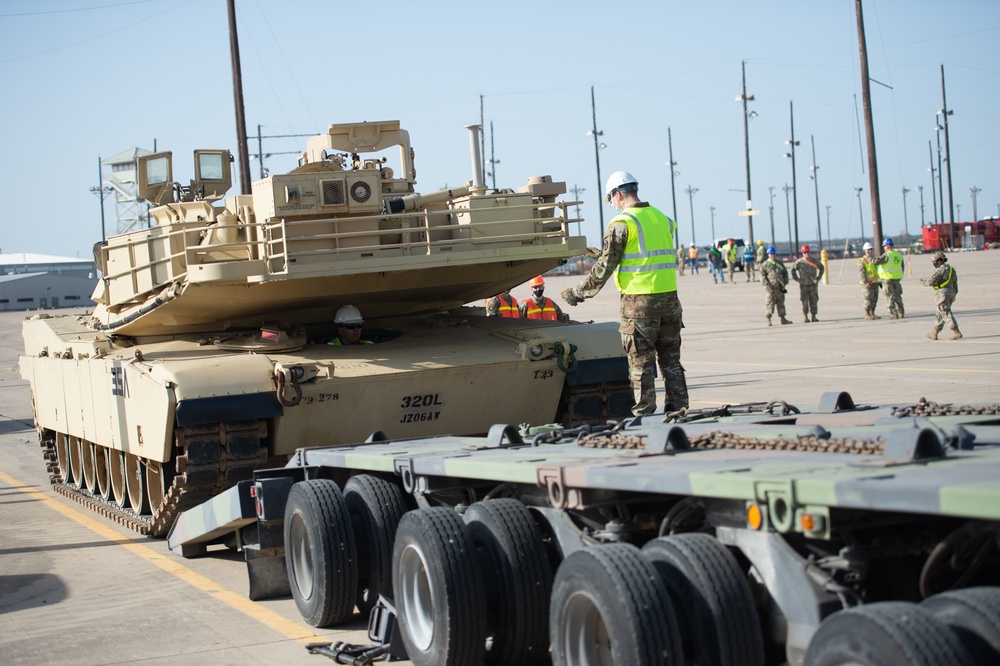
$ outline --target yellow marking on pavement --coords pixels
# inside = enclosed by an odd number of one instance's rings
[[[221,586],[207,577],[192,570],[173,557],[166,557],[152,548],[123,536],[113,528],[100,522],[0,471],[0,480],[17,490],[38,500],[55,511],[87,528],[113,543],[117,544],[150,563],[212,597],[288,638],[302,643],[321,642],[322,638],[312,632],[310,628],[289,620],[277,613]]]
[[[748,363],[725,361],[701,361],[684,359],[685,366],[694,366],[698,365],[755,368],[782,368],[818,370],[841,367],[845,368],[860,365],[857,363],[838,364],[834,363],[816,364],[764,363]],[[896,366],[884,366],[869,364],[863,364],[867,370],[877,370],[882,369],[897,372],[927,372],[953,374],[1000,374],[999,370],[981,369],[937,368],[915,367],[902,365]]]

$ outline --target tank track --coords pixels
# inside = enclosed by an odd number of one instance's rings
[[[158,507],[152,507],[152,514],[139,514],[67,481],[61,477],[55,445],[55,433],[48,431],[39,438],[51,483],[55,491],[83,505],[101,515],[146,536],[157,537],[165,536],[179,513],[200,504],[240,481],[251,479],[253,470],[266,462],[268,453],[261,443],[266,434],[266,425],[264,420],[220,423],[194,428],[178,428],[175,432],[175,456],[171,483]]]

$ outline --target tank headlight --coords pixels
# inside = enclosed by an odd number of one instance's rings
[[[544,347],[541,345],[536,345],[531,347],[529,352],[533,358],[541,358],[544,352]]]

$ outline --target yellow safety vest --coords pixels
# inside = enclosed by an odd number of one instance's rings
[[[871,283],[876,276],[877,273],[876,268],[872,263],[867,257],[862,257],[858,259],[858,263],[864,265],[865,272],[866,276],[866,282]]]
[[[886,253],[889,257],[889,261],[878,265],[877,269],[879,278],[884,280],[888,279],[901,280],[903,276],[903,267],[902,269],[903,260],[902,255],[897,251],[891,250]]]
[[[622,294],[647,294],[673,292],[677,291],[676,252],[673,244],[674,222],[654,207],[631,207],[612,219],[625,222],[629,232],[623,257],[616,271],[616,283]]]
[[[932,287],[936,290],[942,289],[950,283],[952,276],[953,278],[954,272],[953,267],[949,266],[949,273],[948,278],[944,282],[939,285]]]

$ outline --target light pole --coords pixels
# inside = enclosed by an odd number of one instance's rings
[[[493,121],[490,122],[491,149],[489,162],[490,166],[490,170],[488,174],[491,178],[492,189],[496,191],[495,165],[500,164],[500,160],[494,158],[494,140]]]
[[[928,145],[930,158],[930,167],[928,170],[931,174],[932,207],[935,226],[938,222],[937,194],[935,177],[936,171],[934,164],[932,146],[930,141],[928,141]]]
[[[592,130],[587,130],[587,135],[592,135],[594,140],[596,171],[597,171],[597,184],[599,215],[599,222],[600,226],[597,238],[602,239],[604,230],[603,213],[603,198],[601,195],[603,188],[601,180],[599,153],[601,148],[607,146],[599,142],[599,137],[603,135],[603,131],[597,130],[596,117],[596,106],[594,92],[594,86],[591,87],[592,109],[592,115],[593,125]]]
[[[823,248],[823,245],[821,229],[820,208],[818,193],[818,165],[816,165],[815,150],[814,136],[811,134],[812,154],[811,177],[814,182],[817,221],[818,243],[821,252]]]
[[[826,215],[827,228],[828,236],[827,235],[828,243],[832,246],[832,238],[830,228],[830,213],[831,205],[825,205]]]
[[[925,225],[925,210],[923,194],[923,186],[918,186],[915,187],[918,191],[920,199],[921,226],[921,230]]]
[[[748,113],[747,105],[748,101],[754,101],[754,95],[747,95],[746,91],[745,68],[745,61],[742,61],[742,94],[736,97],[736,101],[742,101],[744,131],[746,184],[746,211],[753,211],[752,204],[748,130],[749,119],[757,116],[756,112],[751,111]],[[747,215],[748,219],[748,225],[749,239],[754,238],[753,229],[753,215]]]
[[[677,208],[676,199],[675,176],[680,174],[675,169],[677,162],[673,159],[672,148],[672,139],[671,130],[668,126],[668,137],[669,161],[667,164],[670,169],[671,181],[672,202],[673,206],[673,217],[675,224],[677,224],[677,237],[675,240],[675,245],[679,245],[679,225],[677,222]],[[692,236],[691,245],[696,245],[695,238],[695,231],[693,219],[692,220]]]
[[[790,147],[789,153],[785,153],[785,157],[791,159],[792,175],[792,197],[794,217],[794,227],[795,231],[794,242],[794,247],[799,247],[799,232],[797,214],[797,190],[795,160],[795,147],[801,143],[794,139],[794,125],[793,104],[790,100],[790,120],[791,136],[789,140],[784,143]]]
[[[711,233],[713,241],[712,241],[714,246],[716,235],[715,237],[714,224],[715,213],[716,207],[710,205],[711,223]]]
[[[983,190],[974,185],[970,189],[971,196],[972,200],[973,212],[973,222],[978,221],[977,204],[977,194]]]
[[[774,205],[773,203],[775,186],[770,186],[768,187],[770,198],[769,213],[770,219],[771,241],[771,246],[775,246],[776,241],[775,240],[774,213]],[[752,239],[749,240],[753,243]]]
[[[951,231],[951,236],[952,246],[954,246],[955,235],[954,226],[954,209],[951,167],[952,162],[950,154],[949,126],[948,119],[955,112],[947,107],[946,99],[944,69],[943,64],[940,66],[942,87],[942,108],[937,112],[942,115],[944,121],[945,147],[945,156],[947,171],[949,190],[949,208],[951,215],[949,220],[952,224]]]
[[[791,257],[793,253],[792,238],[792,219],[789,204],[789,193],[793,191],[794,188],[790,186],[786,183],[782,188],[785,194],[786,202],[786,214],[788,222],[788,232],[789,256]]]
[[[937,160],[938,198],[940,213],[940,222],[943,224],[946,220],[944,212],[943,177],[942,153],[941,144],[941,133],[944,129],[939,112],[936,116],[936,123],[935,127],[937,144]]]
[[[863,189],[862,187],[856,187],[855,189],[858,200],[859,210],[859,221],[861,230],[861,239],[862,245],[865,241],[864,228],[863,212],[861,200],[861,193]]]
[[[956,212],[956,216],[959,221],[961,221],[961,206],[960,202],[955,204]]]
[[[104,201],[107,195],[113,191],[112,187],[103,184],[103,175],[100,155],[98,156],[99,178],[99,186],[89,188],[91,192],[98,196],[100,203],[100,210],[102,234],[102,241],[107,239],[106,233]]]
[[[694,236],[694,221],[693,202],[693,198],[694,194],[698,192],[698,188],[693,188],[690,184],[684,191],[688,194],[692,227],[692,245],[696,244],[695,243]]]

